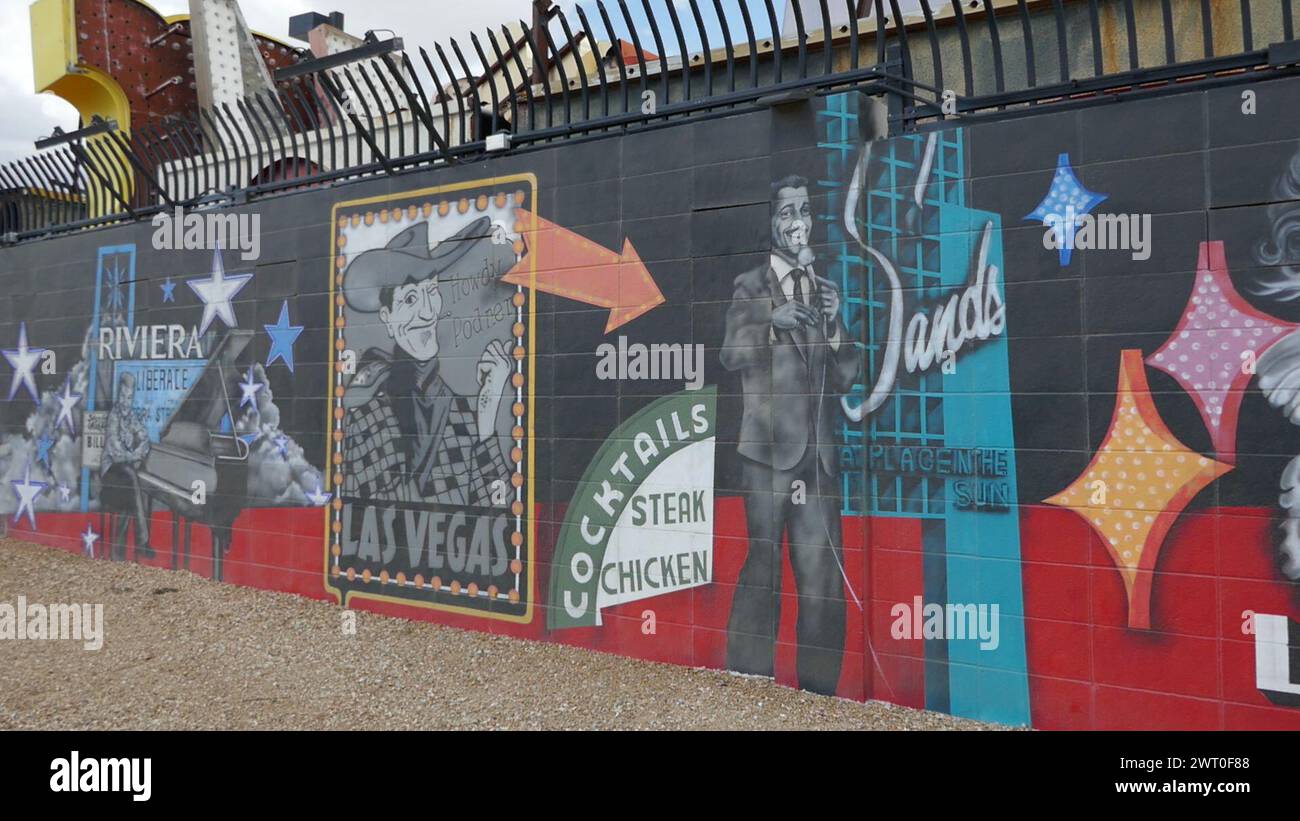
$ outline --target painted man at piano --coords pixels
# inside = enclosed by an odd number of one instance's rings
[[[493,242],[493,225],[485,216],[442,241],[430,252],[427,223],[419,223],[396,236],[385,248],[363,251],[346,269],[343,289],[346,302],[355,311],[377,315],[393,342],[392,352],[374,348],[366,352],[343,397],[346,414],[344,456],[345,496],[376,501],[489,506],[507,485],[512,472],[503,455],[497,430],[498,411],[513,367],[502,341],[489,340],[477,364],[478,396],[457,395],[441,375],[438,325],[443,309],[442,284],[473,277],[502,275],[516,263],[511,245]]]
[[[116,400],[108,415],[106,439],[101,466],[101,504],[109,511],[118,514],[117,524],[112,540],[112,557],[117,561],[125,558],[127,526],[134,522],[135,553],[151,558],[155,553],[150,546],[150,503],[138,477],[138,472],[150,450],[150,441],[146,427],[141,417],[143,412],[134,407],[135,375],[125,372],[120,378]]]
[[[799,603],[796,627],[798,680],[801,688],[834,695],[841,671],[846,611],[842,548],[840,475],[835,437],[839,396],[851,390],[859,373],[859,355],[840,316],[841,297],[837,285],[817,272],[811,246],[813,222],[807,179],[791,175],[771,185],[771,255],[763,264],[736,277],[720,361],[728,370],[741,373],[743,412],[739,446],[749,539],[748,553],[735,589],[729,626],[728,667],[739,672],[772,676],[779,615],[783,539],[787,541]]]

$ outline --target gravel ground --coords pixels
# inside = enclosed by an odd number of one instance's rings
[[[193,574],[92,560],[67,552],[0,538],[0,602],[14,604],[21,594],[31,603],[103,602],[106,640],[100,652],[87,652],[78,641],[0,641],[0,729],[847,729],[989,729],[989,725],[877,702],[861,703],[803,693],[766,680],[641,661],[554,644],[526,641],[358,612],[356,637],[343,636],[338,606],[295,596],[214,583]],[[448,664],[448,659],[473,659],[473,664]]]

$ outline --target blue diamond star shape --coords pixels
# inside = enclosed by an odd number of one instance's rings
[[[275,325],[268,325],[264,326],[271,339],[271,349],[266,362],[267,368],[278,359],[282,359],[292,373],[295,367],[293,345],[296,340],[304,330],[303,326],[294,326],[289,323],[289,312],[287,300],[283,302],[278,321]]]
[[[273,440],[276,447],[281,457],[288,458],[288,451],[287,449],[290,442],[289,438],[281,434]]]
[[[175,298],[174,291],[176,287],[176,283],[169,277],[159,286],[163,292],[162,303],[175,302]]]
[[[1090,212],[1109,196],[1093,192],[1082,185],[1071,166],[1068,152],[1059,154],[1055,175],[1048,192],[1040,204],[1023,219],[1039,221],[1052,230],[1055,236],[1061,267],[1070,264],[1079,219]]]

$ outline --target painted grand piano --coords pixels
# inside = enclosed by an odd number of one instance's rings
[[[212,577],[222,579],[224,557],[230,546],[232,525],[247,503],[250,444],[235,431],[235,409],[231,401],[231,388],[238,380],[237,362],[255,335],[251,332],[231,329],[214,347],[202,372],[187,391],[138,470],[138,479],[152,506],[159,503],[172,512],[172,567],[180,564],[179,552],[183,545],[185,568],[189,567],[194,522],[210,527],[213,559]],[[124,516],[124,511],[108,511],[112,514]]]

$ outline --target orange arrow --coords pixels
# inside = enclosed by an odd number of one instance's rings
[[[625,240],[621,254],[605,248],[565,228],[520,208],[515,210],[518,222],[515,230],[523,236],[527,249],[526,255],[502,280],[508,283],[524,286],[584,303],[611,309],[605,330],[607,334],[667,301],[629,240]]]

